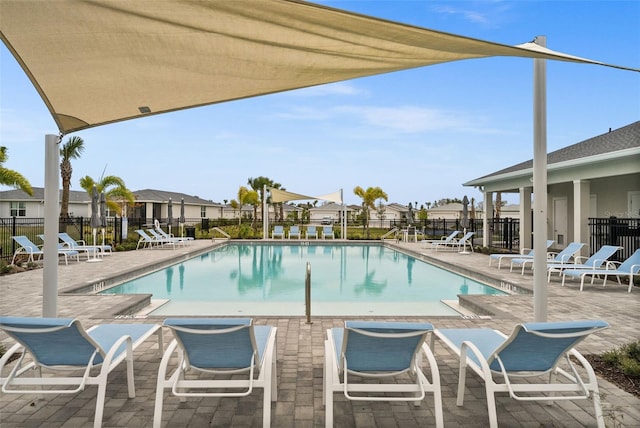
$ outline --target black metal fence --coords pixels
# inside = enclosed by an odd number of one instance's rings
[[[622,218],[611,217],[607,218],[589,218],[588,221],[590,232],[590,247],[592,252],[597,250],[603,245],[611,245],[623,247],[616,253],[612,259],[621,261],[626,259],[632,255],[640,246],[640,219],[636,218]]]
[[[604,245],[615,245],[623,247],[613,258],[619,260],[625,260],[640,247],[640,218],[588,218],[590,232],[590,246],[592,253]],[[0,219],[0,258],[10,262],[18,244],[10,237],[23,234],[36,244],[42,243],[38,235],[44,234],[44,218],[9,217]],[[491,246],[517,252],[519,248],[519,220],[512,218],[489,219],[489,229],[491,233]],[[431,219],[421,221],[414,224],[426,237],[437,238],[447,235],[454,230],[463,230],[459,220]],[[93,242],[93,231],[90,226],[90,217],[74,217],[60,221],[60,230],[69,233],[75,240],[83,240],[89,244]],[[122,242],[122,218],[108,218],[104,241],[110,244],[118,244]],[[238,224],[236,219],[187,219],[186,224],[191,228],[197,225],[205,232],[214,227]],[[128,219],[128,234],[136,236],[135,230],[153,227],[152,219]],[[482,220],[470,219],[467,230],[475,233],[474,242],[478,243],[482,242],[483,233]],[[179,233],[179,224],[175,220],[172,224],[174,234]],[[392,226],[403,227],[407,224],[399,222]],[[102,243],[102,233],[100,229],[97,238]],[[162,227],[167,226],[166,219],[161,219]]]

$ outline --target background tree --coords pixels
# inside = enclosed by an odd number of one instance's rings
[[[388,195],[379,187],[370,187],[365,190],[362,187],[358,186],[353,189],[355,195],[360,197],[362,200],[363,218],[364,226],[366,230],[367,239],[371,238],[370,237],[369,224],[370,214],[370,210],[375,209],[375,204],[376,200],[381,199],[388,201]]]
[[[260,202],[260,197],[257,191],[248,189],[247,187],[241,186],[238,191],[237,200],[232,200],[230,204],[231,204],[232,208],[240,210],[239,219],[239,225],[241,224],[242,210],[242,206],[247,205],[254,205],[254,214],[257,206]],[[253,224],[255,224],[255,214],[254,216],[254,220]]]
[[[16,171],[3,167],[8,158],[8,150],[5,146],[0,146],[0,185],[4,185],[19,189],[31,196],[33,196],[33,190],[31,185],[26,178]]]
[[[248,178],[247,184],[259,195],[258,202],[254,207],[254,227],[255,225],[255,219],[257,219],[257,207],[261,204],[265,197],[264,192],[264,186],[285,190],[282,188],[280,183],[277,183],[267,177],[260,176],[255,178]],[[282,221],[283,219],[283,210],[282,203],[279,203],[279,212],[276,219]],[[270,202],[267,198],[266,202],[269,203]]]
[[[91,196],[93,187],[95,186],[99,193],[105,193],[107,207],[115,212],[119,215],[122,215],[126,210],[127,205],[133,205],[135,202],[135,198],[133,194],[126,186],[122,178],[110,175],[102,177],[97,183],[91,176],[86,176],[80,179],[80,186]]]
[[[77,136],[69,138],[60,148],[60,154],[61,158],[60,171],[62,182],[62,194],[60,218],[68,218],[69,199],[69,195],[71,184],[72,171],[71,160],[80,158],[84,150],[84,143],[83,139]],[[62,223],[61,229],[66,229],[66,223]]]
[[[495,205],[495,217],[496,219],[500,219],[501,215],[501,210],[504,205],[506,205],[506,201],[504,202],[502,201],[502,197],[501,192],[496,192]]]

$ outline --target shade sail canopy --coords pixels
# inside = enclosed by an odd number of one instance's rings
[[[538,47],[532,43],[514,47],[382,20],[300,1],[282,0],[207,1],[177,0],[134,1],[130,2],[61,0],[51,1],[0,0],[0,36],[35,86],[52,114],[61,132],[67,133],[103,124],[154,114],[400,70],[465,59],[495,56],[510,56],[596,63],[601,63],[558,53]]]
[[[302,194],[291,192],[285,190],[274,188],[269,187],[266,189],[270,192],[271,198],[271,202],[275,203],[292,201],[299,200],[322,200],[329,201],[341,204],[342,202],[342,192],[340,191],[333,192],[325,195],[319,196],[310,196]]]

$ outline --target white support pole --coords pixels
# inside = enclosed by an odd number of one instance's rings
[[[533,245],[535,250],[533,267],[534,309],[534,322],[547,322],[547,287],[546,270],[547,266],[546,253],[547,227],[547,158],[546,87],[546,59],[534,59],[534,123],[533,130],[534,138],[533,171],[534,211],[533,228],[534,234]],[[546,36],[538,36],[535,40],[536,44],[546,48]]]
[[[263,198],[262,203],[263,225],[263,239],[268,239],[268,215],[267,206],[268,208],[266,201],[267,197],[266,195],[267,189],[266,185],[263,185]]]
[[[57,317],[58,271],[58,262],[59,204],[59,136],[48,134],[45,137],[45,178],[44,201],[44,244],[43,251],[44,255],[43,276],[43,317]]]
[[[342,210],[341,233],[341,238],[346,240],[347,238],[346,213],[346,205],[344,201],[343,193],[343,189],[340,189],[340,198],[342,206]]]

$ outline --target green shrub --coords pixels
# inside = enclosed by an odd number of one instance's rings
[[[640,341],[636,341],[628,344],[623,345],[613,350],[603,353],[602,356],[603,361],[609,365],[619,368],[622,372],[628,376],[640,378]]]

